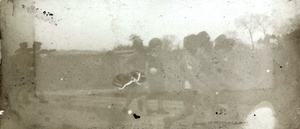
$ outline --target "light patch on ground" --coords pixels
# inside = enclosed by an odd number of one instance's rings
[[[0,110],[0,115],[3,115],[4,111],[5,110]]]
[[[244,129],[274,129],[276,123],[276,119],[274,115],[274,110],[272,109],[272,105],[269,104],[271,103],[266,102],[262,102],[254,108],[254,110],[249,114],[248,115],[245,122],[246,122]]]
[[[128,114],[131,115],[132,114],[132,110],[128,110]]]

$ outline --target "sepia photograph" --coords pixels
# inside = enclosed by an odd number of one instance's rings
[[[185,0],[88,0],[0,0],[0,42],[1,46],[0,63],[0,129],[300,129],[300,0]]]

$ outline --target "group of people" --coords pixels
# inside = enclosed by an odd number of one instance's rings
[[[166,114],[170,113],[166,111],[163,106],[164,85],[164,78],[163,61],[160,54],[162,44],[160,40],[158,39],[151,40],[149,44],[150,48],[150,52],[146,51],[141,40],[142,39],[137,38],[134,44],[135,52],[131,54],[131,58],[126,61],[126,64],[129,65],[131,70],[127,71],[135,71],[142,75],[137,75],[135,79],[140,80],[137,78],[144,78],[148,81],[142,81],[142,86],[137,83],[133,83],[130,86],[126,87],[129,81],[132,82],[131,78],[126,78],[126,74],[123,78],[121,73],[116,77],[118,83],[122,84],[119,89],[122,89],[127,95],[127,101],[123,110],[125,112],[129,111],[128,107],[134,98],[138,98],[137,102],[138,104],[139,110],[143,111],[144,106],[148,115],[150,115],[156,112],[158,114]],[[158,109],[154,110],[150,109],[147,103],[147,100],[154,97],[155,96],[158,101]],[[127,77],[132,76],[137,73],[130,72]],[[141,95],[146,93],[148,93],[147,95]],[[151,93],[149,93],[148,86],[149,88]]]
[[[28,48],[28,44],[27,42],[23,42],[19,44],[19,48],[15,51],[15,61],[14,61],[16,69],[17,81],[21,82],[16,85],[16,86],[20,87],[17,93],[15,94],[19,94],[22,98],[22,101],[26,103],[30,102],[29,98],[28,97],[31,93],[35,95],[36,89],[36,73],[37,61],[40,61],[41,55],[42,54],[47,54],[56,50],[47,50],[41,49],[41,47],[42,43],[38,42],[34,42],[32,48]],[[43,96],[38,97],[41,103],[45,103],[47,102],[44,98]]]
[[[138,109],[142,111],[145,106],[147,114],[150,115],[154,113],[161,114],[169,114],[169,112],[164,109],[164,101],[166,90],[167,90],[165,85],[166,75],[164,68],[165,58],[165,54],[162,49],[162,41],[158,38],[154,38],[149,41],[149,50],[145,50],[145,48],[139,38],[135,41],[140,43],[134,43],[135,52],[130,56],[132,57],[125,62],[131,66],[131,68],[129,71],[137,71],[135,72],[130,72],[126,77],[126,74],[118,74],[114,80],[114,85],[119,86],[120,92],[125,92],[127,100],[123,110],[126,114],[133,99],[137,98]],[[181,74],[184,81],[182,81],[182,89],[184,89],[181,94],[184,107],[184,110],[180,113],[176,115],[168,116],[164,118],[165,128],[170,128],[173,122],[186,118],[194,113],[194,108],[195,102],[194,96],[198,93],[192,89],[193,85],[200,84],[190,77],[193,72],[195,68],[193,63],[187,55],[186,59],[180,63],[181,67]],[[150,109],[147,100],[155,98],[158,102],[157,110]],[[146,78],[140,82],[139,84],[140,77]]]

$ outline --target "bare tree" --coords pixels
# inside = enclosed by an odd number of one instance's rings
[[[254,19],[256,20],[256,24],[258,24],[259,30],[262,31],[262,32],[264,35],[265,38],[267,34],[267,32],[269,29],[271,25],[271,22],[269,17],[265,15],[254,15]]]
[[[254,45],[253,36],[256,31],[258,31],[259,25],[258,23],[257,25],[257,16],[253,15],[246,15],[243,17],[241,17],[237,19],[236,24],[238,27],[242,27],[246,29],[248,32],[249,33],[252,45],[252,49],[254,49]]]
[[[175,44],[176,36],[172,35],[165,35],[161,38],[162,44],[162,48],[165,50],[171,51],[171,50],[175,49],[176,45]]]

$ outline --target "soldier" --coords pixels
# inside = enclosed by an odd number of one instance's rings
[[[179,85],[181,86],[177,89],[181,90],[179,95],[180,99],[183,103],[184,110],[177,114],[170,116],[168,116],[164,118],[164,128],[170,128],[173,123],[179,120],[185,119],[186,118],[194,114],[195,110],[194,111],[195,106],[198,109],[201,104],[201,109],[205,109],[207,107],[211,108],[210,107],[211,103],[209,102],[212,91],[212,88],[201,79],[206,77],[207,71],[203,71],[201,67],[204,67],[200,65],[207,65],[204,63],[200,63],[205,61],[201,60],[199,61],[199,57],[197,56],[204,56],[202,55],[194,55],[187,51],[182,54],[184,55],[180,60],[179,58],[178,64],[180,68],[181,75],[179,79],[184,81],[180,81]],[[196,52],[201,50],[202,49],[198,49]],[[200,59],[205,59],[205,56],[204,58],[200,58]]]
[[[31,69],[33,69],[34,82],[33,85],[35,85],[31,87],[30,91],[34,91],[34,93],[36,97],[37,87],[37,83],[40,83],[36,81],[39,81],[37,80],[36,80],[37,74],[36,76],[37,72],[36,69],[40,69],[39,68],[42,63],[42,54],[46,54],[46,55],[50,53],[56,51],[53,49],[54,50],[49,50],[41,49],[41,47],[42,43],[35,41],[33,44],[33,45],[31,52],[32,56],[33,54],[34,60],[32,63],[32,65]],[[45,103],[49,102],[44,98],[44,96],[43,92],[39,92],[42,93],[38,96],[40,104],[41,103]]]
[[[32,67],[31,66],[32,61],[33,59],[31,58],[34,58],[30,56],[31,49],[29,48],[27,48],[27,44],[28,46],[27,42],[24,42],[19,44],[20,48],[15,51],[17,62],[16,61],[18,69],[24,71],[24,72],[28,72],[28,68]],[[23,72],[22,74],[24,74]]]
[[[130,58],[126,63],[131,65],[132,69],[137,70],[143,72],[145,72],[146,68],[146,64],[147,56],[146,50],[143,45],[143,41],[138,37],[135,37],[134,41],[133,42],[133,47],[135,50],[135,51]]]
[[[31,49],[27,48],[27,42],[23,42],[19,44],[20,48],[15,51],[16,57],[15,63],[16,63],[18,81],[21,82],[16,86],[20,86],[16,94],[24,98],[21,99],[23,99],[22,102],[29,103],[29,98],[28,100],[27,92],[24,92],[24,88],[28,87],[31,83],[33,80],[32,70],[30,68],[34,59],[33,58],[30,54]]]
[[[23,42],[19,44],[19,46],[20,48],[16,50],[15,54],[17,55],[28,54],[29,54],[30,51],[31,50],[26,47],[28,46],[27,42]]]
[[[173,123],[177,121],[185,118],[189,116],[193,115],[194,111],[194,107],[196,106],[195,96],[199,93],[195,90],[195,85],[200,86],[201,84],[197,78],[196,79],[195,73],[196,63],[194,63],[195,58],[188,53],[186,53],[186,54],[179,63],[180,67],[181,75],[181,80],[185,80],[179,85],[183,88],[179,89],[182,90],[179,95],[180,95],[180,97],[183,102],[184,110],[179,113],[172,116],[168,116],[164,118],[164,128],[170,128],[172,124]],[[206,90],[203,87],[204,84],[202,84],[202,89]]]
[[[149,79],[148,81],[151,92],[150,96],[147,97],[149,98],[153,96],[159,97],[158,98],[158,105],[157,114],[167,114],[170,112],[165,111],[163,107],[163,100],[162,96],[164,95],[165,89],[165,84],[164,75],[165,77],[163,62],[162,48],[162,44],[161,40],[157,38],[154,38],[149,41],[149,46],[150,52],[148,56],[148,73]]]
[[[227,39],[225,35],[220,35],[215,39],[215,43],[214,50],[215,50],[214,57],[215,55],[214,60],[216,61],[215,66],[216,68],[214,74],[215,72],[215,77],[216,75],[219,79],[219,82],[220,88],[224,88],[228,86],[229,86],[232,81],[227,79],[229,79],[233,78],[238,79],[234,77],[238,77],[239,76],[235,76],[230,69],[231,66],[232,68],[232,57],[233,57],[231,52],[232,52],[235,41],[232,39],[228,38]]]
[[[146,63],[147,57],[146,53],[147,53],[145,48],[144,48],[142,39],[138,36],[137,35],[133,35],[132,34],[131,39],[133,42],[133,47],[135,50],[135,51],[130,58],[126,63],[127,65],[128,63],[131,67],[131,71],[138,71],[142,73],[145,73],[146,67]],[[143,83],[144,84],[138,87],[134,87],[130,89],[130,87],[127,89],[125,90],[129,90],[128,94],[127,95],[127,101],[124,108],[123,109],[124,112],[129,110],[128,109],[128,108],[133,99],[139,97],[144,94],[147,93],[146,85]],[[144,106],[146,109],[147,114],[149,115],[154,113],[154,111],[148,108],[148,105],[146,101],[146,96],[143,96],[137,100],[139,110],[142,111]]]

